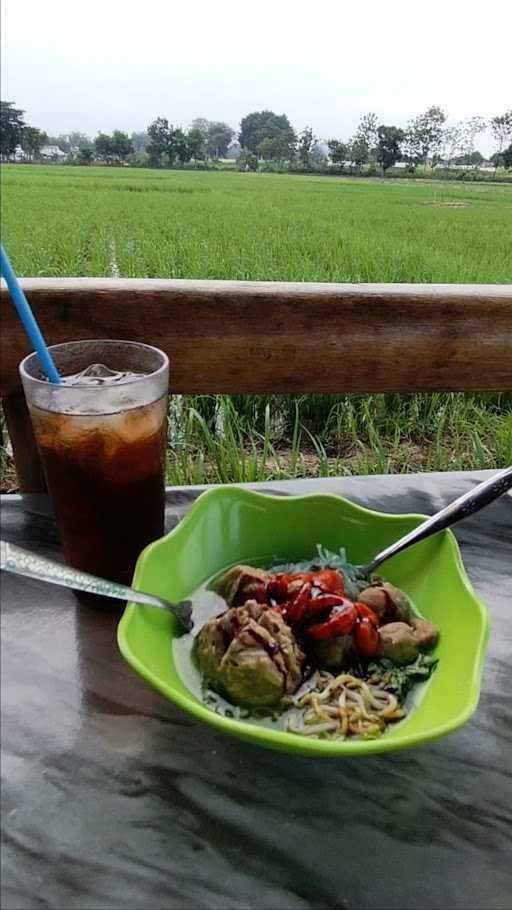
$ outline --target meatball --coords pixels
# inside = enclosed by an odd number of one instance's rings
[[[205,678],[215,687],[220,681],[220,671],[222,658],[226,649],[226,638],[221,625],[217,620],[210,620],[203,625],[194,643],[194,650],[197,661]]]
[[[377,614],[380,624],[396,622],[408,623],[411,615],[411,606],[407,595],[395,586],[388,582],[376,581],[366,588],[360,593],[357,599],[371,608]]]
[[[379,635],[379,656],[389,659],[395,663],[401,665],[405,665],[411,663],[418,657],[419,649],[415,633],[413,628],[404,622],[394,622],[381,626],[378,631]]]
[[[439,636],[439,630],[435,625],[425,620],[417,618],[413,618],[410,622],[412,628],[420,651],[424,651],[431,650],[437,643]]]
[[[312,649],[320,666],[330,669],[340,669],[350,667],[358,655],[356,650],[353,636],[350,634],[337,636],[330,639],[311,641]]]
[[[302,682],[302,669],[305,658],[291,630],[284,621],[280,613],[254,601],[248,601],[244,606],[231,608],[220,616],[207,622],[200,631],[195,643],[195,655],[200,668],[208,682],[235,704],[251,707],[270,707],[278,704],[284,695],[293,693]]]
[[[378,618],[380,623],[384,622],[389,608],[388,599],[381,583],[379,582],[371,585],[364,589],[358,596],[358,602],[362,602],[368,606],[374,611]]]
[[[223,658],[220,683],[225,693],[232,702],[237,704],[256,707],[276,704],[284,694],[285,686],[285,678],[271,649],[275,647],[271,636],[263,636],[255,623],[251,621],[230,644]]]
[[[228,570],[218,581],[216,587],[216,591],[225,599],[229,606],[241,606],[248,600],[255,597],[261,590],[268,580],[268,573],[262,570],[252,567],[244,565],[237,565]]]

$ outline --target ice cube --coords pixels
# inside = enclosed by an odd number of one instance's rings
[[[103,364],[93,364],[76,374],[63,378],[63,382],[68,385],[79,386],[96,386],[117,384],[128,382],[132,379],[137,378],[143,374],[124,371],[113,371]]]
[[[100,363],[96,363],[91,365],[78,374],[79,377],[94,377],[103,378],[117,375],[117,372],[109,369],[106,365]]]

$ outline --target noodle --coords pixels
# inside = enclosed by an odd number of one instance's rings
[[[335,676],[327,672],[318,672],[310,690],[292,702],[301,713],[301,725],[296,725],[292,719],[288,724],[289,731],[302,736],[321,736],[328,739],[355,737],[367,739],[379,736],[391,722],[399,720],[406,715],[406,711],[399,706],[397,698],[387,690],[346,673]]]

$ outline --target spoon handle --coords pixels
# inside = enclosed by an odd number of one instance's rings
[[[65,587],[127,601],[134,601],[170,610],[172,606],[159,598],[136,590],[126,586],[100,578],[38,555],[34,553],[2,540],[0,544],[0,568],[7,571]]]
[[[414,544],[451,526],[481,509],[503,494],[512,487],[512,466],[496,474],[461,496],[433,516],[427,519],[415,529],[379,553],[368,566],[364,566],[364,574],[369,575],[383,562]]]

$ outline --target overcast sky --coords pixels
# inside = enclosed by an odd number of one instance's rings
[[[383,123],[399,125],[434,103],[443,107],[453,121],[476,113],[487,118],[512,107],[511,37],[512,33],[512,0],[495,0],[486,4],[469,0],[432,0],[415,4],[408,0],[384,3],[373,0],[324,0],[302,4],[297,0],[180,0],[2,0],[2,97],[25,109],[28,122],[53,134],[77,129],[94,136],[98,130],[142,130],[158,115],[185,127],[196,115],[226,121],[236,128],[243,114],[266,107],[289,116],[296,129],[309,124],[321,138],[349,138],[363,112],[375,111]],[[484,153],[493,149],[487,138],[478,144]]]

